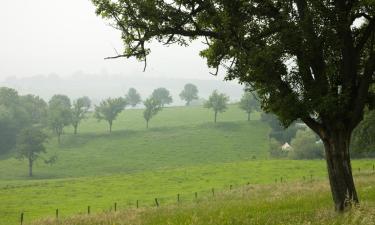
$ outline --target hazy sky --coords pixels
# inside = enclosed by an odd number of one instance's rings
[[[37,75],[55,73],[61,76],[69,76],[77,71],[96,74],[105,72],[109,74],[123,74],[129,76],[139,74],[152,77],[175,77],[208,79],[212,78],[206,65],[205,60],[199,57],[197,52],[205,46],[198,42],[194,43],[190,48],[174,47],[169,47],[153,44],[152,53],[148,60],[148,70],[142,74],[143,64],[132,59],[103,60],[104,57],[115,55],[115,47],[119,52],[123,51],[119,31],[115,30],[99,17],[95,16],[95,9],[90,0],[0,0],[0,79],[10,76],[24,77]]]

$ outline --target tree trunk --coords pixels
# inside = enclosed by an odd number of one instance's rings
[[[32,159],[29,158],[29,177],[32,177],[33,175],[32,169],[33,165],[33,163]]]
[[[214,117],[214,123],[218,122],[217,121],[217,112],[215,110]]]
[[[250,115],[251,113],[249,111],[248,116],[248,121],[250,121]]]
[[[150,121],[146,120],[146,128],[150,127],[149,126],[149,122]]]
[[[109,124],[109,131],[111,134],[112,130],[112,121],[110,121]]]
[[[78,124],[74,125],[74,135],[78,134],[77,133]]]
[[[61,142],[61,133],[58,133],[57,136],[59,146]]]
[[[335,132],[333,135],[323,140],[325,149],[328,172],[331,190],[333,199],[335,206],[336,211],[340,212],[344,211],[345,208],[350,207],[353,203],[357,203],[359,202],[352,174],[352,170],[349,150],[350,138],[350,134],[345,134],[345,132]]]

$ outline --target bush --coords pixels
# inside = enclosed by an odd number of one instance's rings
[[[306,130],[298,130],[296,134],[296,137],[292,140],[291,145],[293,150],[289,153],[288,157],[294,159],[320,159],[324,157],[324,150],[322,142],[318,139],[316,135],[309,129],[304,129]]]
[[[276,139],[272,138],[270,139],[269,150],[270,156],[273,158],[283,158],[288,156],[288,152],[281,149],[281,145]]]

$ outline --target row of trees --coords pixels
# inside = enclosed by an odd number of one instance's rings
[[[95,106],[95,112],[94,116],[99,120],[106,120],[109,126],[109,132],[112,131],[113,122],[117,117],[128,105],[135,106],[141,102],[140,94],[133,88],[130,88],[125,98],[120,97],[118,98],[109,98],[104,100],[97,106]],[[145,109],[144,108],[143,116],[146,122],[146,128],[148,128],[150,120],[167,105],[172,102],[172,98],[168,90],[164,88],[158,88],[153,91],[150,97],[143,101]],[[227,108],[229,100],[228,96],[215,90],[209,97],[207,101],[205,102],[204,107],[214,110],[214,122],[216,123],[218,114],[224,112]],[[260,109],[260,106],[254,94],[250,92],[245,92],[239,103],[240,108],[244,110],[248,115],[248,120],[250,120],[250,114],[254,111]],[[186,105],[190,105],[191,101],[198,99],[198,90],[194,84],[186,84],[184,90],[181,92],[180,97],[186,100]]]

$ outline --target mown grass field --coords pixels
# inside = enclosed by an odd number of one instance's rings
[[[218,191],[228,189],[230,185],[238,187],[249,182],[253,184],[273,184],[283,176],[283,181],[291,182],[302,181],[304,176],[307,180],[313,179],[326,180],[325,162],[321,160],[312,161],[268,160],[268,134],[269,128],[259,120],[259,113],[254,113],[252,121],[248,122],[246,115],[235,105],[231,105],[225,113],[219,115],[217,124],[212,123],[213,115],[210,110],[199,107],[176,107],[163,109],[150,123],[150,128],[146,129],[141,110],[125,110],[114,124],[113,133],[109,134],[107,125],[104,121],[98,122],[92,118],[82,121],[78,135],[73,135],[69,126],[62,138],[62,143],[59,147],[55,138],[51,138],[47,146],[49,154],[58,154],[58,159],[55,165],[49,166],[40,161],[34,166],[34,178],[27,178],[27,162],[14,159],[11,155],[3,156],[0,160],[0,225],[18,224],[20,212],[25,212],[25,221],[31,221],[43,217],[54,215],[57,207],[62,217],[86,212],[89,204],[93,213],[109,210],[116,201],[119,209],[134,207],[137,199],[142,207],[154,205],[154,198],[158,198],[162,205],[175,203],[177,193],[181,194],[181,201],[193,201],[195,191],[200,196],[209,196],[212,188]],[[354,169],[371,170],[374,160],[354,160]]]

